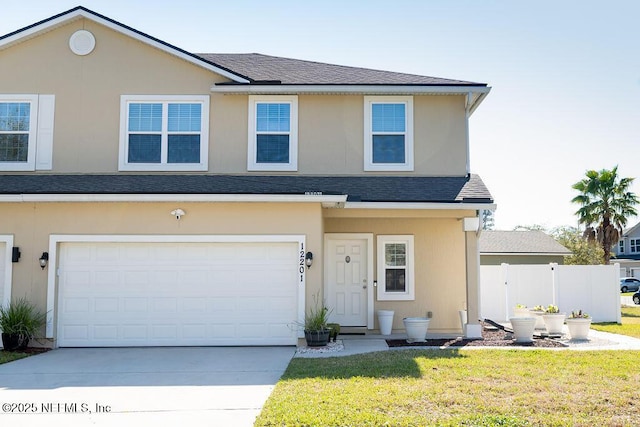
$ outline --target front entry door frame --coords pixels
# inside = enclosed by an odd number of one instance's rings
[[[325,233],[324,238],[324,259],[328,261],[324,263],[324,294],[328,296],[329,288],[328,280],[330,276],[329,250],[329,246],[328,242],[331,240],[365,240],[367,243],[367,323],[367,329],[373,329],[374,327],[374,275],[374,243],[373,233]]]

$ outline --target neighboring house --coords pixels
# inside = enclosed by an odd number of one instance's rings
[[[636,277],[640,278],[640,222],[634,226],[624,231],[617,245],[612,248],[612,257],[610,261],[611,264],[617,263],[620,264],[621,272],[621,277]]]
[[[331,308],[331,320],[347,326],[377,329],[376,309],[395,309],[394,329],[402,329],[402,317],[432,314],[431,332],[460,333],[458,311],[467,305],[470,322],[466,335],[478,337],[478,211],[496,207],[481,179],[469,171],[468,119],[491,89],[486,84],[340,66],[254,54],[193,54],[79,6],[0,38],[0,209],[1,297],[26,297],[48,312],[46,335],[54,346],[295,345],[302,333],[296,326],[318,296]]]
[[[483,230],[479,238],[480,265],[499,265],[503,263],[512,264],[547,264],[551,263],[564,264],[564,256],[572,255],[570,251],[550,236],[541,231],[503,231]]]

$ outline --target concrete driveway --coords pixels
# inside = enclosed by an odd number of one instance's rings
[[[264,403],[295,353],[295,347],[190,347],[186,348],[129,348],[59,349],[6,364],[0,365],[0,425],[40,425],[46,424],[73,426],[149,425],[164,426],[252,426]]]

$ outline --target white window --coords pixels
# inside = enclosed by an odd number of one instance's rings
[[[297,171],[298,141],[297,129],[298,123],[297,96],[249,96],[248,158],[247,166],[249,171]]]
[[[630,239],[630,251],[631,253],[635,253],[640,252],[640,239]]]
[[[121,99],[120,148],[119,170],[138,171],[202,171],[208,169],[208,149],[209,97],[196,95],[178,96],[161,96],[147,95],[137,96],[123,95]]]
[[[377,237],[377,296],[378,300],[415,300],[414,264],[414,238],[410,235],[382,235]]]
[[[413,171],[414,167],[413,150],[413,98],[405,96],[365,96],[364,101],[364,171]]]
[[[0,170],[7,171],[19,171],[50,170],[52,166],[52,156],[54,111],[55,99],[54,95],[0,95]]]
[[[620,240],[619,243],[619,247],[618,252],[619,254],[623,254],[624,252],[624,240]]]

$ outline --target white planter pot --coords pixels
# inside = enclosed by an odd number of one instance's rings
[[[530,310],[530,316],[536,318],[535,330],[544,330],[546,329],[543,317],[542,316],[544,315],[544,311],[538,311]]]
[[[516,308],[518,307],[514,308],[514,313],[513,317],[532,317],[528,308]]]
[[[465,325],[466,325],[468,321],[467,312],[466,310],[459,310],[459,314],[461,325],[461,327],[464,334],[465,331]]]
[[[408,318],[404,318],[403,321],[406,331],[408,339],[406,340],[409,342],[425,342],[430,319],[425,317],[412,317]]]
[[[392,310],[378,310],[377,312],[380,331],[381,335],[390,335],[392,330],[394,311]]]
[[[513,329],[516,342],[523,343],[529,343],[533,341],[533,336],[536,320],[534,317],[511,317],[510,320]]]
[[[551,335],[561,335],[564,322],[566,316],[564,313],[552,314],[547,313],[542,316],[548,333]]]
[[[567,318],[566,321],[570,336],[572,340],[587,340],[590,328],[591,319],[583,318]]]

